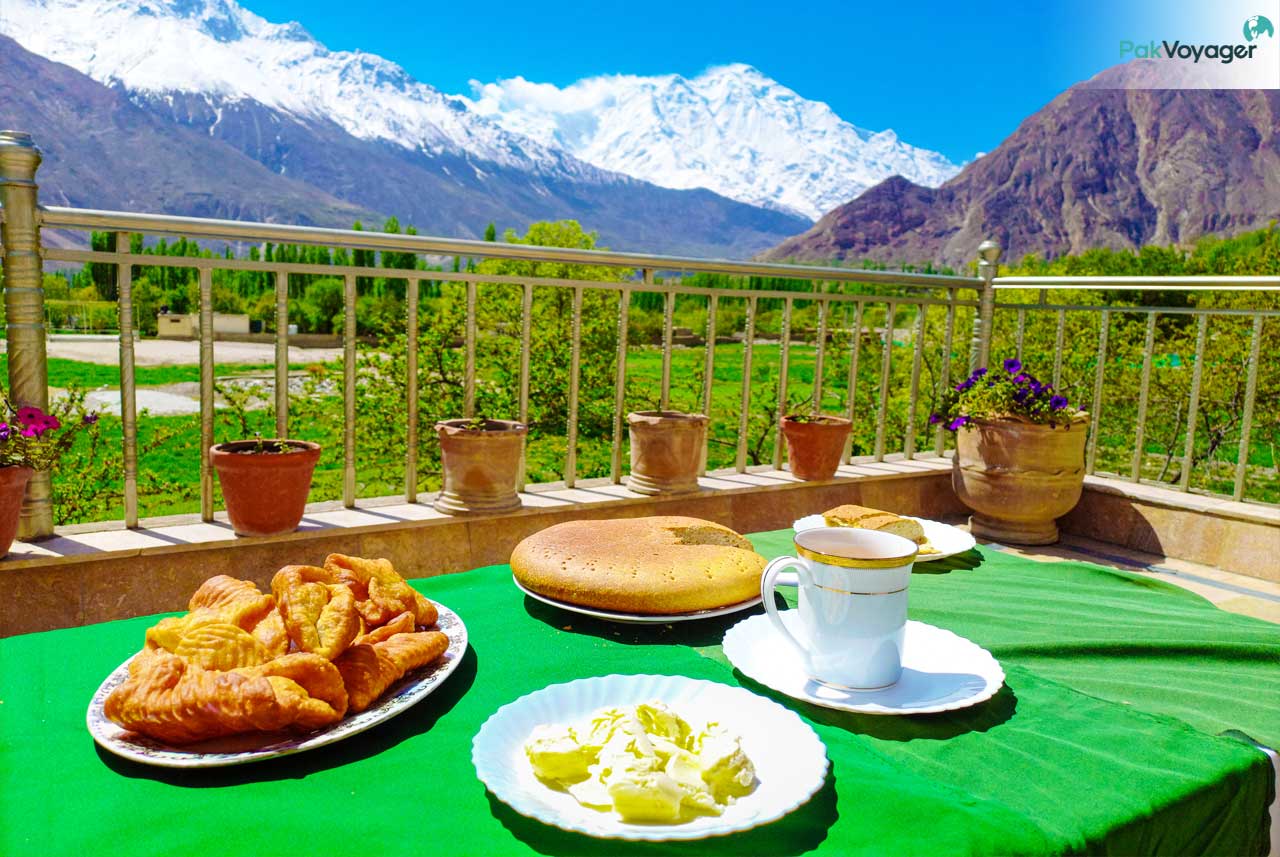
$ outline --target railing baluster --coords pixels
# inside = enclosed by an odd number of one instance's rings
[[[418,476],[419,388],[418,365],[419,302],[421,280],[414,278],[407,282],[406,353],[406,403],[407,409],[405,498],[408,503],[417,502]]]
[[[214,516],[213,477],[210,449],[213,443],[214,427],[214,358],[212,306],[212,271],[207,267],[198,270],[199,306],[200,416],[201,447],[200,452],[200,490],[201,518],[205,521],[212,521]]]
[[[1062,362],[1065,340],[1065,310],[1057,310],[1057,317],[1055,337],[1054,362],[1052,384],[1055,389],[1061,389]]]
[[[123,445],[124,491],[124,515],[126,528],[137,528],[139,521],[137,485],[138,460],[137,441],[136,393],[132,284],[132,262],[124,261],[117,264],[120,338],[119,342],[121,383],[121,414]],[[117,254],[126,255],[131,254],[130,233],[121,232],[116,235]]]
[[[583,298],[583,288],[577,285],[573,290],[571,330],[571,345],[566,458],[564,477],[566,488],[573,488],[576,482],[576,448],[578,433],[579,390],[580,372],[581,321]]]
[[[1195,357],[1188,407],[1187,431],[1182,472],[1180,476],[1179,489],[1185,491],[1189,490],[1194,454],[1195,431],[1198,412],[1204,354],[1207,336],[1208,314],[1199,314],[1198,321]]]
[[[783,454],[784,440],[782,429],[782,418],[787,414],[788,402],[787,398],[788,388],[790,335],[790,326],[793,304],[792,298],[787,298],[784,303],[781,325],[781,333],[779,359],[778,394],[772,466],[775,470],[781,468]]]
[[[736,472],[745,472],[746,468],[749,415],[751,400],[751,375],[755,317],[757,305],[757,299],[754,295],[748,298],[745,323],[741,400],[738,436],[735,465]]]
[[[282,439],[288,437],[288,340],[288,301],[289,275],[286,271],[277,271],[272,274],[274,280],[276,305],[275,372],[275,386],[276,436]]]
[[[676,298],[673,292],[664,292],[664,313],[662,351],[662,361],[660,395],[660,410],[668,410],[670,405],[670,391],[673,337],[674,307]],[[644,269],[644,280],[646,284],[652,283],[652,269]]]
[[[824,377],[824,363],[827,333],[828,317],[830,302],[825,300],[818,303],[819,312],[812,398],[812,413],[816,415],[821,413],[821,408]]]
[[[626,372],[629,342],[629,306],[632,292],[624,288],[619,291],[618,334],[616,361],[615,392],[610,476],[612,484],[620,484],[622,480],[622,447],[625,428],[624,424]]]
[[[712,429],[710,420],[714,419],[712,407],[716,339],[716,322],[718,295],[713,294],[708,297],[708,307],[704,361],[701,413],[708,416],[709,420],[707,434],[702,453],[699,471],[700,475],[706,475]]]
[[[897,303],[890,300],[886,305],[886,313],[882,349],[882,361],[879,403],[875,443],[875,461],[883,461],[885,446],[885,437],[888,409],[889,387],[892,359],[892,351]]]
[[[1250,438],[1257,386],[1257,375],[1260,353],[1263,319],[1262,315],[1254,314],[1253,322],[1241,428],[1241,435],[1234,481],[1232,499],[1238,502],[1242,499],[1246,480]]]
[[[467,281],[466,287],[465,349],[463,417],[470,419],[475,415],[476,354],[477,323],[476,314],[477,284],[473,281]]]
[[[1099,343],[1091,411],[1091,424],[1086,459],[1086,473],[1091,474],[1095,471],[1096,455],[1102,400],[1110,315],[1110,310],[1102,310],[1100,314]]]
[[[532,321],[532,303],[533,285],[527,282],[522,284],[521,354],[519,389],[518,422],[527,425],[529,413],[530,366],[531,329]],[[523,491],[526,485],[527,465],[527,437],[526,444],[522,451],[517,480],[518,490]]]
[[[1150,380],[1154,353],[1154,338],[1157,313],[1149,312],[1147,317],[1143,351],[1143,362],[1141,374],[1136,426],[1135,448],[1131,466],[1130,482],[1139,482],[1141,478],[1141,465],[1144,452],[1145,436],[1145,425],[1149,399]]]
[[[357,285],[355,275],[349,273],[345,275],[344,286],[343,362],[344,366],[343,400],[344,410],[343,442],[344,456],[343,503],[348,508],[354,507],[356,499],[356,456],[355,452],[356,416],[356,319]]]
[[[947,307],[946,325],[936,401],[940,402],[950,386],[950,374],[951,358],[955,325],[956,308],[955,304],[956,290],[950,290],[951,301]],[[939,422],[935,431],[935,454],[940,457],[945,453],[945,431],[944,424]]]
[[[1026,319],[1026,311],[1023,309],[1018,309],[1016,315],[1016,338],[1015,342],[1016,350],[1016,358],[1021,362],[1023,357]]]
[[[857,386],[860,350],[860,343],[865,302],[859,299],[855,305],[855,315],[851,340],[851,347],[850,368],[847,389],[847,417],[852,423],[855,418],[855,402]],[[854,432],[852,430],[846,441],[842,456],[843,460],[847,463],[852,463],[852,441]]]
[[[922,354],[926,328],[927,313],[925,305],[919,305],[917,311],[917,321],[915,335],[916,342],[913,357],[912,371],[906,428],[906,440],[904,446],[904,457],[908,460],[914,459],[916,442],[916,427],[915,423],[920,377],[922,369]]]

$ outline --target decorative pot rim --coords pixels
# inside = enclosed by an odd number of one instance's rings
[[[628,423],[640,423],[659,424],[663,423],[678,424],[686,424],[710,421],[706,414],[656,409],[657,410],[635,411],[627,413]]]
[[[434,426],[437,431],[451,435],[474,437],[511,435],[522,435],[527,433],[528,425],[517,421],[485,418],[483,428],[470,428],[471,419],[465,418],[457,418],[446,420],[437,421]],[[496,429],[490,426],[498,426]]]
[[[788,414],[783,416],[781,422],[787,425],[805,426],[814,425],[838,427],[851,426],[851,420],[844,417],[825,414],[810,415],[802,414]],[[798,420],[797,417],[804,417]]]
[[[213,444],[210,448],[211,453],[218,456],[231,455],[241,456],[246,454],[241,450],[246,447],[252,447],[260,442],[256,439],[243,439]],[[317,442],[286,438],[263,438],[260,443],[286,445],[297,451],[319,451],[323,448]],[[249,453],[255,455],[278,457],[283,454],[277,452]]]
[[[1072,416],[1071,422],[1064,426],[1057,426],[1044,423],[1036,423],[1018,415],[1011,415],[994,418],[987,418],[969,417],[969,424],[961,427],[963,429],[975,426],[1009,426],[1024,429],[1049,431],[1068,430],[1076,426],[1082,426],[1088,423],[1090,414],[1082,409]]]

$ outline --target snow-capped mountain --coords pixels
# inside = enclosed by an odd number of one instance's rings
[[[484,84],[472,81],[473,94],[465,99],[473,111],[493,118],[506,128],[548,146],[561,148],[589,163],[671,188],[703,187],[744,202],[791,211],[815,219],[890,176],[901,175],[922,186],[938,186],[960,170],[942,154],[903,143],[891,129],[872,133],[843,120],[825,103],[808,100],[748,65],[733,64],[713,68],[692,79],[673,74],[653,77],[613,75],[588,78],[563,88],[518,78]]]
[[[359,139],[385,141],[428,154],[464,154],[500,165],[535,171],[581,171],[581,164],[507,131],[430,86],[415,80],[401,67],[374,54],[329,50],[297,23],[273,24],[229,0],[3,0],[0,4],[0,34],[9,35],[35,54],[69,65],[103,84],[119,85],[142,97],[179,93],[203,95],[214,104],[247,100],[305,119],[332,121]]]

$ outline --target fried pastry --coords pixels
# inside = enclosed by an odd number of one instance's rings
[[[352,713],[363,711],[389,687],[409,671],[434,661],[444,653],[448,646],[448,638],[438,631],[395,634],[380,642],[352,645],[334,663],[341,675],[349,697],[349,709]]]
[[[356,594],[358,609],[370,629],[380,627],[405,611],[413,613],[418,626],[434,625],[439,615],[435,605],[411,587],[386,559],[369,559],[330,553],[323,566],[340,581],[349,585]]]
[[[274,596],[263,594],[252,581],[237,580],[225,575],[218,575],[206,581],[193,595],[189,603],[189,612],[183,616],[163,619],[146,632],[146,646],[173,652],[187,633],[200,626],[214,624],[230,624],[246,630],[254,628],[273,612],[275,601]]]
[[[302,685],[285,678],[274,684],[267,676],[201,669],[176,656],[161,651],[145,655],[137,672],[111,692],[104,703],[104,715],[122,727],[171,744],[178,745],[245,732],[316,728],[340,720],[344,713],[325,700],[310,696]],[[282,681],[288,680],[297,690],[284,687]],[[333,665],[316,658],[332,670]],[[277,694],[276,685],[281,685],[283,691]]]
[[[210,670],[229,670],[239,667],[253,667],[271,660],[273,656],[259,640],[243,629],[230,623],[211,623],[190,628],[182,637],[172,652],[194,666]]]
[[[265,677],[271,683],[279,703],[292,712],[291,721],[294,726],[305,729],[314,729],[334,723],[345,715],[348,705],[348,695],[341,676],[333,663],[317,655],[308,653],[293,653],[257,666],[238,669],[234,671],[248,677]]]
[[[415,628],[415,616],[411,613],[405,611],[384,625],[360,635],[353,641],[353,645],[360,644],[370,644],[383,641],[396,634],[413,632]]]
[[[315,653],[331,660],[341,654],[360,631],[360,615],[357,611],[354,593],[346,584],[335,582],[327,570],[311,566],[285,566],[273,576],[272,587],[287,635],[300,651]]]

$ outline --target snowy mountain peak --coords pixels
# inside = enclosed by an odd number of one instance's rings
[[[870,132],[843,120],[825,103],[808,100],[750,65],[735,63],[711,68],[696,77],[611,75],[583,79],[563,88],[518,77],[491,83],[473,81],[468,106],[513,131],[551,147],[561,148],[591,164],[673,188],[704,187],[737,200],[798,213],[814,219],[895,173],[926,186],[938,186],[960,169],[939,153],[904,144],[892,130]]]

